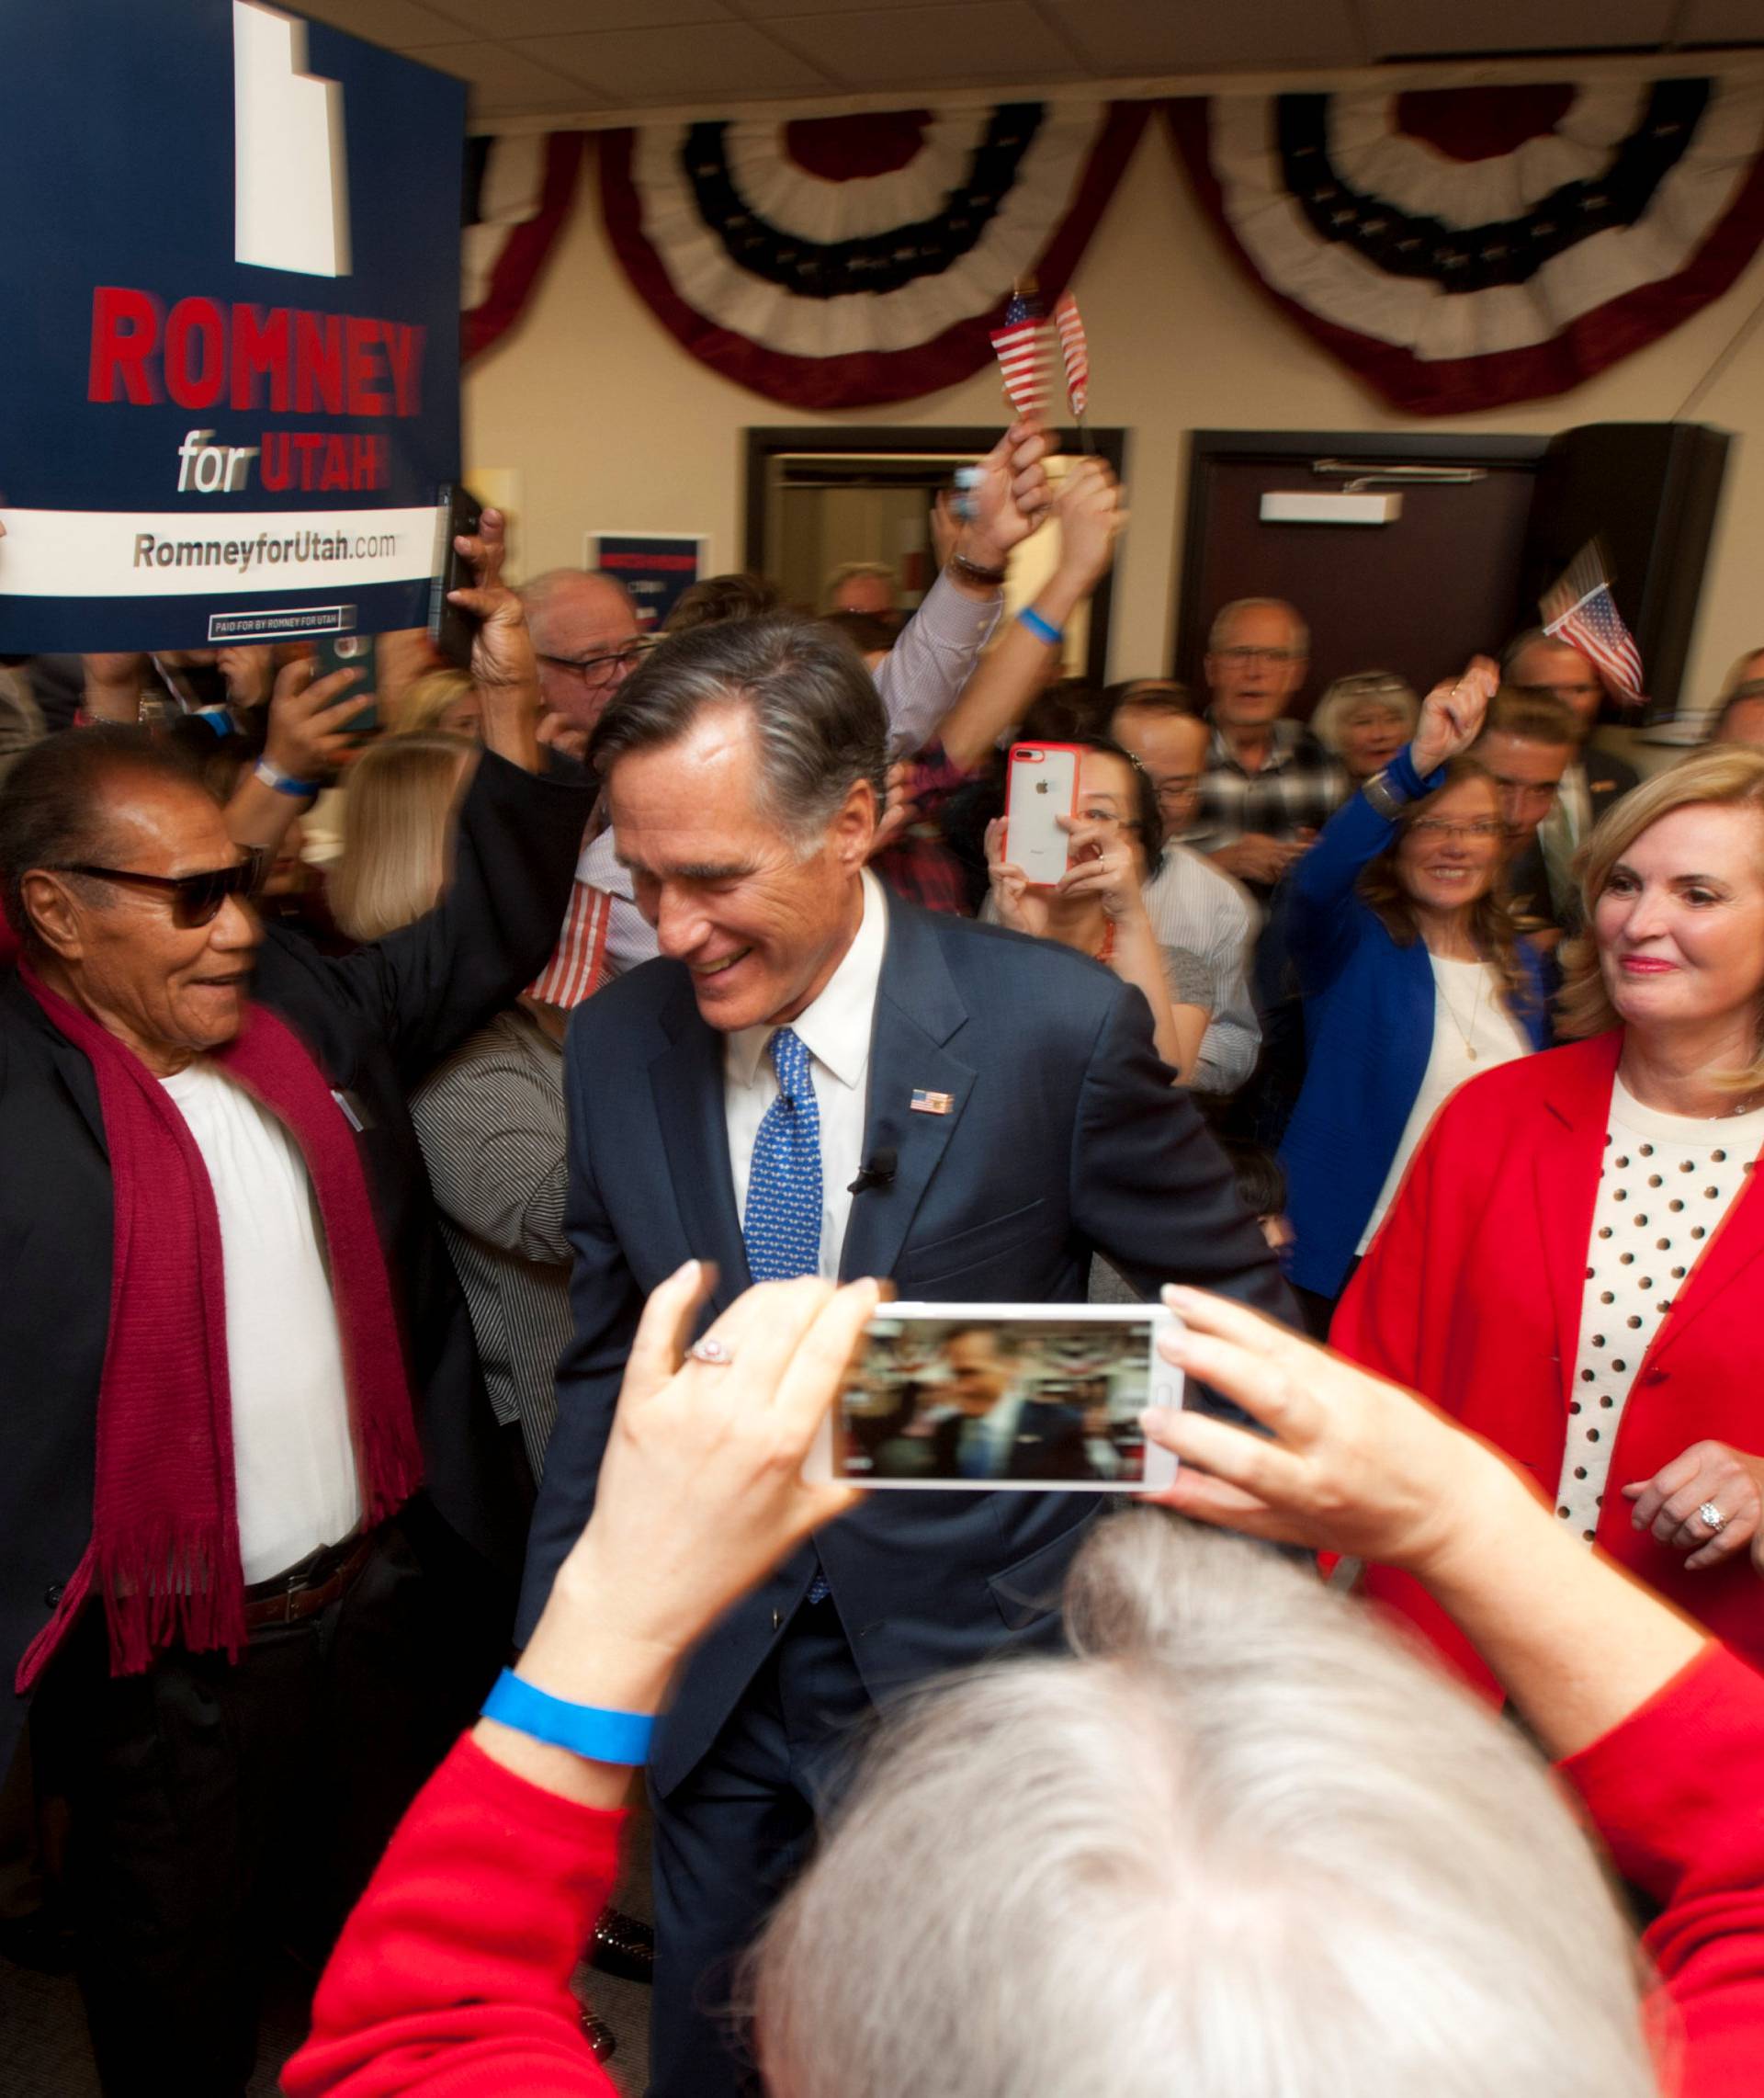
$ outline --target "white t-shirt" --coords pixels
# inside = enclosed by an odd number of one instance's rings
[[[1432,1036],[1428,1064],[1375,1205],[1355,1250],[1363,1255],[1398,1189],[1408,1162],[1439,1108],[1458,1085],[1477,1073],[1531,1052],[1532,1043],[1506,1007],[1498,973],[1488,962],[1442,958],[1430,953],[1435,994]]]
[[[1604,1500],[1618,1426],[1638,1368],[1692,1268],[1741,1189],[1764,1141],[1764,1108],[1713,1120],[1666,1114],[1637,1103],[1619,1080],[1615,1081],[1587,1261],[1579,1335],[1556,1513],[1586,1540],[1593,1540]],[[1686,1422],[1682,1447],[1699,1438],[1694,1423]]]
[[[211,1061],[199,1060],[162,1083],[184,1117],[207,1167],[218,1213],[222,1249],[234,1466],[243,1578],[247,1584],[268,1579],[358,1527],[362,1508],[338,1324],[328,1277],[314,1194],[300,1151],[281,1123]]]

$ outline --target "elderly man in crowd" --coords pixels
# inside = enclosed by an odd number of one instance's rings
[[[841,637],[796,620],[709,626],[671,641],[628,684],[590,751],[604,781],[616,848],[663,957],[619,980],[578,1012],[566,1049],[575,1336],[559,1366],[559,1414],[534,1525],[521,1620],[528,1631],[594,1503],[624,1363],[646,1293],[690,1255],[716,1263],[718,1307],[754,1280],[811,1274],[893,1276],[904,1298],[1070,1301],[1083,1297],[1092,1251],[1104,1251],[1145,1296],[1166,1276],[1202,1274],[1247,1301],[1283,1308],[1284,1287],[1220,1153],[1156,1053],[1146,1000],[1082,955],[888,898],[866,868],[886,759],[888,724],[874,685]],[[729,1612],[689,1662],[653,1751],[657,1953],[651,2087],[659,2098],[709,2098],[742,2087],[718,2014],[734,1987],[733,1961],[808,1846],[850,1730],[877,1696],[1018,1639],[1053,1639],[1059,1578],[1096,1511],[1093,1500],[1013,1494],[1001,1504],[949,1491],[878,1494]]]
[[[1506,840],[1508,890],[1528,930],[1566,930],[1572,925],[1578,904],[1570,870],[1551,862],[1543,842],[1544,828],[1556,808],[1562,782],[1579,753],[1579,723],[1566,703],[1550,694],[1521,692],[1503,686],[1490,703],[1483,731],[1470,754],[1492,774],[1498,787]]]
[[[1309,658],[1309,631],[1295,608],[1281,600],[1251,596],[1224,606],[1212,625],[1205,661],[1212,731],[1200,793],[1196,847],[1208,853],[1218,867],[1265,896],[1351,791],[1342,762],[1284,713],[1305,682]]]
[[[1201,1045],[1193,1083],[1204,1092],[1229,1093],[1245,1083],[1255,1068],[1261,1031],[1249,988],[1248,969],[1259,915],[1243,889],[1211,860],[1182,842],[1194,824],[1209,739],[1208,727],[1189,709],[1182,688],[1147,681],[1131,686],[1111,718],[1108,733],[1133,755],[1153,782],[1166,831],[1163,865],[1146,890],[1147,907],[1159,945],[1193,953],[1203,961],[1211,978],[1210,1021]]]
[[[958,527],[943,571],[875,673],[888,715],[891,752],[909,758],[929,743],[967,682],[1001,617],[1004,573],[1011,553],[1042,521],[1052,501],[1044,459],[1055,446],[1035,422],[1013,425],[980,465],[980,480],[971,493],[973,516]],[[626,593],[605,578],[556,571],[530,585],[526,595],[548,709],[568,717],[570,730],[553,739],[577,752],[646,649]],[[629,875],[617,860],[610,833],[598,821],[582,848],[574,892],[551,960],[530,992],[544,1003],[571,1009],[595,989],[658,954],[655,934],[638,907]],[[589,650],[570,667],[547,652],[567,644]],[[577,607],[572,624],[560,629],[551,612],[556,605]]]
[[[1538,836],[1553,894],[1563,898],[1573,890],[1572,863],[1576,852],[1599,818],[1637,783],[1638,774],[1625,762],[1590,743],[1606,691],[1595,664],[1582,651],[1539,629],[1530,629],[1510,643],[1502,657],[1502,684],[1527,697],[1553,698],[1568,709],[1578,734],[1576,750],[1562,776],[1554,806],[1540,827]]]
[[[535,667],[516,600],[494,584],[501,523],[492,511],[470,551],[485,583],[461,598],[483,618],[472,668],[484,704],[486,753],[462,812],[457,873],[445,902],[418,924],[339,962],[258,922],[247,902],[254,870],[184,759],[140,728],[104,726],[61,734],[23,755],[0,798],[0,883],[24,957],[0,987],[0,1350],[7,1370],[0,1434],[0,1609],[7,1680],[34,1694],[31,1740],[40,1786],[67,1803],[65,1879],[88,2018],[106,2092],[241,2093],[254,2069],[259,1948],[321,1931],[359,1890],[390,1829],[493,1668],[503,1589],[490,1561],[517,1552],[520,1517],[479,1376],[464,1306],[438,1238],[403,1089],[515,994],[549,947],[590,801],[585,781],[539,777]],[[8,1761],[25,1707],[6,1699],[0,1765]]]

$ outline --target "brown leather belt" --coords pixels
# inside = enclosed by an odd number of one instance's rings
[[[332,1554],[322,1552],[280,1577],[247,1587],[244,1616],[247,1631],[269,1626],[297,1623],[312,1616],[344,1595],[365,1566],[378,1539],[376,1531],[363,1533],[340,1560],[334,1560],[328,1572],[323,1570]]]

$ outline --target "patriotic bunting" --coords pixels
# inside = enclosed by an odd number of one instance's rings
[[[1619,704],[1634,707],[1644,702],[1642,662],[1638,649],[1615,604],[1600,546],[1595,540],[1583,549],[1559,581],[1539,600],[1545,632],[1587,655]]]
[[[1225,96],[1169,105],[1174,136],[1199,196],[1231,252],[1295,323],[1396,407],[1412,414],[1458,414],[1562,393],[1666,333],[1733,285],[1764,239],[1764,80],[1692,77],[1644,82],[1611,76],[1589,83],[1419,91]]]
[[[585,143],[582,132],[560,132],[548,135],[475,136],[468,140],[462,260],[462,360],[468,362],[501,340],[526,308],[569,214]]]
[[[600,196],[609,238],[631,284],[677,341],[718,373],[777,402],[824,413],[909,399],[959,382],[985,367],[1006,287],[1033,276],[1052,293],[1063,288],[1111,196],[1149,113],[1146,104],[1027,102],[944,113],[912,110],[802,121],[713,121],[603,134]]]

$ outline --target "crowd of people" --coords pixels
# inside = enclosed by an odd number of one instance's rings
[[[1217,608],[1200,693],[1152,675],[1099,689],[1065,674],[1064,636],[1113,563],[1126,511],[1101,459],[1048,470],[1049,437],[1019,422],[934,519],[939,573],[910,610],[888,569],[848,564],[806,608],[755,574],[704,580],[649,634],[616,581],[571,570],[507,584],[501,516],[465,540],[470,666],[441,667],[421,634],[379,636],[372,672],[321,675],[299,648],[29,659],[0,674],[0,1355],[11,1367],[0,1439],[6,1944],[65,1948],[106,2092],[240,2093],[252,2077],[266,1954],[286,1944],[323,1974],[289,2092],[601,2091],[611,2036],[571,1989],[582,1959],[652,1981],[656,2098],[874,2092],[1508,2091],[1522,2076],[1600,2094],[1741,2090],[1764,2058],[1764,1457],[1747,1342],[1764,1208],[1764,649],[1734,666],[1702,747],[1645,780],[1597,741],[1606,691],[1585,653],[1537,629],[1505,638],[1427,691],[1372,665],[1306,700],[1310,644],[1301,608],[1256,595]],[[942,1403],[874,1422],[877,1472],[910,1480],[941,1442],[967,1491],[865,1492],[803,1469],[887,1282],[907,1300],[1165,1303],[1192,1403],[1136,1419],[1113,1385],[1042,1401],[1069,1481],[1109,1478],[1147,1436],[1182,1459],[1156,1511],[1093,1492],[997,1491],[1014,1348],[983,1322],[953,1331]],[[1004,779],[1013,743],[1065,745],[1077,769],[1064,876],[1037,884],[1012,857]],[[633,1767],[649,1784],[654,1930],[611,1907]],[[1005,613],[1012,561],[1035,532],[1057,536],[1034,595]]]

